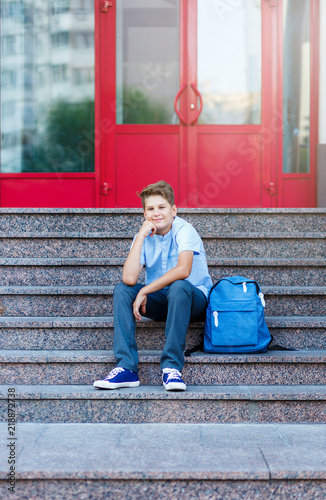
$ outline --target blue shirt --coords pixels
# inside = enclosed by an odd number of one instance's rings
[[[141,253],[141,264],[146,266],[145,275],[145,283],[148,284],[159,278],[177,265],[179,253],[183,251],[193,251],[193,261],[191,273],[187,279],[191,283],[202,291],[207,296],[212,285],[212,281],[209,275],[204,247],[201,239],[194,227],[186,221],[176,216],[172,224],[172,228],[165,236],[161,235],[147,236],[144,241]]]

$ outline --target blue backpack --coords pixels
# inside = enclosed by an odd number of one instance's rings
[[[240,276],[221,278],[211,289],[208,298],[208,303],[204,333],[204,351],[207,353],[252,353],[265,352],[272,339],[264,318],[264,309],[265,305],[264,296],[257,282]]]

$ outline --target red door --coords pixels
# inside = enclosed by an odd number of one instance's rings
[[[130,207],[139,205],[136,192],[149,183],[164,179],[173,185],[179,206],[208,207],[251,207],[274,206],[276,179],[274,149],[277,130],[270,125],[276,124],[279,118],[272,110],[276,108],[276,84],[272,77],[276,62],[270,50],[276,28],[276,12],[267,2],[254,0],[226,2],[188,0],[152,1],[125,0],[121,3],[114,1],[101,18],[101,31],[106,33],[106,47],[111,49],[101,51],[101,90],[103,98],[101,105],[101,121],[111,125],[101,152],[102,172],[102,206]]]
[[[101,39],[105,41],[105,49],[101,48],[101,90],[100,123],[109,123],[109,131],[104,136],[103,146],[101,150],[102,178],[102,206],[113,207],[128,207],[139,206],[139,201],[135,193],[149,183],[163,178],[174,186],[178,204],[183,196],[182,190],[186,188],[186,174],[180,162],[183,153],[181,136],[182,128],[174,109],[174,101],[183,77],[180,59],[185,50],[180,41],[182,37],[182,10],[179,6],[179,1],[165,2],[154,0],[142,2],[129,0],[121,2],[109,2],[113,4],[101,17]]]
[[[276,88],[273,84],[273,70],[275,75],[275,53],[270,50],[275,41],[276,11],[266,1],[204,2],[189,0],[190,13],[188,20],[188,86],[189,90],[188,113],[188,202],[190,206],[209,207],[272,207],[275,203],[276,183],[275,160],[272,146],[276,144],[276,134],[270,124],[278,118],[271,111],[276,108]]]

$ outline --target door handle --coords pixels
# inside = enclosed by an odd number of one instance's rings
[[[264,186],[265,189],[270,191],[270,195],[276,195],[277,193],[277,187],[275,183],[273,182],[269,182],[271,183],[265,183]]]
[[[198,89],[195,84],[191,84],[191,86],[195,93],[198,98],[199,96],[200,103],[200,107],[195,117],[190,123],[192,125],[196,124],[195,123],[198,119],[202,111],[203,107],[203,102],[202,97]]]
[[[102,182],[101,189],[101,194],[104,195],[108,195],[109,190],[113,189],[112,188],[112,185],[106,182],[104,182],[103,184]]]
[[[186,84],[181,87],[176,95],[174,102],[174,108],[176,113],[179,118],[181,123],[184,125],[186,125],[186,121],[178,109],[178,102],[181,95],[187,86]]]
[[[102,11],[103,13],[107,13],[109,7],[113,7],[113,3],[112,1],[104,0],[102,3]]]

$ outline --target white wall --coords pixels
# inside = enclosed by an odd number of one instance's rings
[[[320,78],[319,97],[320,101],[319,110],[319,144],[326,144],[326,0],[320,0]]]
[[[318,157],[317,162],[317,207],[324,208],[326,207],[326,0],[320,0],[320,75],[319,98],[319,143],[317,147],[317,153]]]

